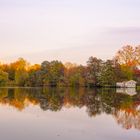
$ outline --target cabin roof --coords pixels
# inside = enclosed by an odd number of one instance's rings
[[[125,83],[127,83],[131,82],[136,83],[137,83],[137,82],[133,80],[130,80]]]
[[[116,82],[119,83],[130,83],[128,82],[138,83],[134,80],[130,80],[128,81]]]

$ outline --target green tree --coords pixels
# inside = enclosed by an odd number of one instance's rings
[[[27,85],[28,73],[28,72],[22,70],[18,70],[17,72],[16,70],[15,77],[15,81],[16,85],[21,86],[26,86]]]
[[[97,57],[90,57],[88,61],[87,62],[87,77],[86,75],[87,79],[87,82],[89,86],[94,86],[98,85],[98,78],[101,68],[102,64],[102,60],[100,59],[95,58]]]
[[[8,73],[4,72],[1,70],[0,71],[0,86],[5,85],[7,84],[8,80]]]
[[[41,65],[41,71],[43,83],[43,85],[57,86],[59,83],[63,82],[64,76],[64,64],[63,66],[62,62],[58,61],[54,61],[48,62],[49,61],[44,61]]]
[[[110,85],[115,85],[116,83],[116,77],[115,70],[113,66],[113,62],[111,60],[107,60],[103,65],[99,76],[98,79],[101,86],[107,85],[112,86]]]

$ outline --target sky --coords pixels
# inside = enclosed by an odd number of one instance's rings
[[[140,0],[0,0],[0,62],[8,62],[13,61],[20,57],[23,57],[32,63],[40,63],[45,60],[49,61],[58,59],[63,62],[67,62],[69,61],[80,64],[85,64],[89,57],[92,56],[99,57],[103,59],[111,59],[120,48],[125,45],[129,44],[135,46],[140,45]]]

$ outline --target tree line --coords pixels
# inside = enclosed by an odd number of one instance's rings
[[[86,66],[81,65],[77,65],[69,62],[64,64],[60,61],[56,60],[50,61],[44,61],[40,64],[36,64],[32,65],[22,58],[20,58],[16,61],[9,64],[0,64],[0,85],[3,86],[74,86],[72,87],[79,86],[85,87],[102,86],[115,86],[117,81],[118,82],[130,80],[136,80],[139,85],[140,83],[140,68],[139,70],[140,62],[140,46],[132,47],[134,46],[127,45],[120,49],[116,54],[113,59],[108,60],[104,61],[102,59],[91,56],[88,60]]]

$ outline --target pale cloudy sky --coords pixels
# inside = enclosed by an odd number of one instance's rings
[[[80,63],[84,64],[87,60],[89,56],[93,56],[100,57],[103,59],[112,58],[116,51],[124,45],[129,44],[136,45],[140,44],[140,0],[0,0],[0,60],[5,62],[14,60],[19,57],[23,57],[29,61],[33,63],[39,63],[45,60],[59,59],[64,62],[69,61]]]

